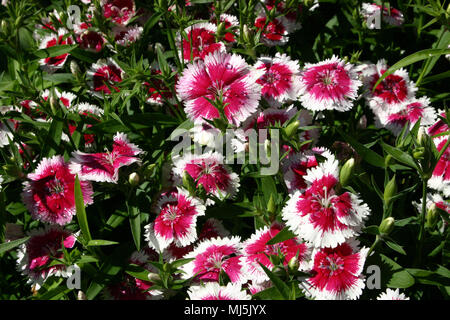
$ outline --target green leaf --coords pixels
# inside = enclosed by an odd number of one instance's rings
[[[383,74],[374,85],[372,91],[374,91],[379,84],[388,76],[397,70],[419,61],[423,60],[428,59],[434,56],[439,56],[445,54],[450,54],[450,49],[426,49],[417,52],[406,57],[402,59],[393,65],[387,70]]]
[[[385,241],[386,245],[393,250],[401,254],[406,255],[406,252],[404,251],[403,247],[399,245],[392,241]]]
[[[285,227],[265,244],[268,245],[273,245],[293,238],[297,236],[296,235],[286,227]]]
[[[403,270],[394,273],[391,278],[387,285],[388,287],[393,288],[408,288],[414,285],[415,281],[414,277],[405,270]]]
[[[397,148],[391,146],[381,141],[380,142],[380,143],[384,150],[393,157],[393,158],[402,163],[417,170],[418,170],[418,168],[413,158],[408,154]]]
[[[127,202],[127,205],[129,217],[131,231],[136,248],[139,252],[140,248],[141,225],[140,222],[140,211],[138,207]]]
[[[26,237],[8,242],[0,244],[0,254],[1,254],[14,248],[26,242],[30,237],[28,236]]]
[[[180,259],[175,261],[171,263],[171,266],[175,269],[177,269],[183,265],[184,265],[196,259],[194,258],[188,258],[184,259]]]
[[[274,286],[285,300],[289,300],[289,299],[291,295],[290,289],[286,284],[286,283],[273,273],[265,266],[263,264],[259,263],[259,264],[264,271],[272,282]]]
[[[41,153],[43,157],[51,157],[56,154],[60,143],[63,131],[64,123],[61,121],[57,119],[53,119],[50,128],[43,144],[43,147]]]
[[[378,235],[380,234],[379,229],[380,228],[376,225],[372,225],[367,227],[362,230],[365,234],[366,233],[374,235]]]
[[[149,281],[148,274],[149,276],[149,271],[137,265],[131,265],[124,271],[128,274],[138,279],[146,281]]]
[[[78,45],[59,45],[57,46],[50,47],[48,48],[40,49],[34,52],[35,55],[39,58],[55,57],[58,56],[68,53],[74,49],[78,47]]]
[[[80,181],[77,174],[75,181],[74,192],[77,220],[84,238],[88,243],[92,239],[89,228],[87,218],[81,186]]]
[[[87,246],[107,246],[112,245],[119,244],[118,242],[106,240],[96,239],[94,240],[90,240],[87,244]]]

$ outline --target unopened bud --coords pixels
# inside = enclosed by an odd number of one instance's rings
[[[247,25],[244,25],[243,28],[243,39],[245,43],[249,43],[253,42],[251,40],[252,38],[251,33]]]
[[[424,127],[420,127],[417,136],[418,144],[421,146],[425,146],[427,137],[428,136],[426,132]]]
[[[135,187],[139,185],[140,179],[139,175],[135,172],[134,172],[129,175],[128,181],[130,184],[131,185]]]
[[[77,300],[87,300],[86,296],[84,292],[80,290],[79,292],[78,290],[77,296]]]
[[[433,203],[427,211],[426,218],[426,227],[430,228],[431,230],[437,224],[439,216],[439,214],[438,210],[439,210],[434,203]]]
[[[379,230],[381,234],[386,235],[390,234],[394,228],[395,219],[392,217],[386,217],[381,223],[379,227]]]
[[[339,176],[341,186],[346,187],[344,186],[348,185],[351,180],[353,175],[355,162],[354,158],[350,158],[350,159],[346,161],[344,165],[342,167],[340,173],[340,178]]]
[[[293,137],[297,132],[297,131],[300,126],[300,122],[298,119],[290,124],[285,128],[283,129],[286,136],[289,138]]]
[[[392,179],[389,181],[385,187],[384,194],[384,199],[386,206],[391,202],[391,198],[395,196],[397,193],[397,186],[395,178],[395,174]]]
[[[295,257],[292,257],[288,263],[288,267],[290,271],[298,271],[299,267],[299,262],[297,256],[293,256]]]
[[[154,172],[156,165],[157,164],[151,164],[147,166],[144,170],[144,175],[147,177],[151,176]]]
[[[269,200],[267,204],[267,212],[272,215],[276,212],[276,207],[274,199],[272,194],[271,193]]]
[[[217,34],[219,38],[222,38],[224,36],[226,28],[225,26],[225,22],[220,22],[218,26],[217,27]]]
[[[418,147],[413,150],[413,158],[417,160],[423,159],[425,152],[425,148],[423,147]]]
[[[159,275],[160,274],[150,272],[148,275],[148,278],[150,282],[154,283],[160,281],[161,279]]]
[[[80,68],[78,64],[75,60],[72,60],[70,63],[70,68],[71,72],[75,77],[78,76],[81,72]]]

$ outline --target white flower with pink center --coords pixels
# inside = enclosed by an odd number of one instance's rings
[[[64,91],[62,93],[57,89],[55,88],[53,92],[54,92],[55,96],[54,98],[59,99],[62,104],[70,110],[73,106],[72,103],[76,97],[73,93],[68,92]],[[47,89],[43,91],[41,95],[44,100],[47,102],[51,94],[51,92]]]
[[[354,100],[358,97],[358,88],[363,84],[358,78],[358,74],[354,66],[335,56],[315,64],[306,63],[301,75],[300,86],[300,100],[305,108],[315,111],[328,110],[347,111],[353,107]]]
[[[70,231],[58,226],[47,226],[43,228],[31,230],[28,234],[29,238],[26,243],[22,244],[19,248],[17,254],[17,270],[29,278],[27,282],[35,286],[37,291],[50,276],[65,277],[71,276],[67,272],[65,265],[61,264],[49,265],[54,259],[58,259],[62,260],[64,256],[62,249],[62,245],[67,249],[71,248],[75,245],[76,237]]]
[[[387,71],[388,67],[384,59],[380,59],[376,64],[367,64],[361,72],[361,77],[363,81],[365,90],[365,95],[367,103],[374,113],[375,115],[392,110],[396,111],[401,108],[401,105],[414,98],[417,88],[413,82],[409,78],[407,71],[402,68],[397,70],[388,76],[373,90],[374,85],[383,74]]]
[[[357,240],[349,242],[343,243],[335,248],[326,248],[316,249],[313,253],[311,267],[313,276],[307,279],[306,285],[305,294],[312,297],[317,300],[355,300],[360,296],[365,285],[362,273],[368,249],[368,248],[357,249],[358,244]]]
[[[177,183],[182,183],[182,177],[185,172],[191,176],[195,182],[197,188],[202,186],[208,195],[213,195],[220,199],[224,199],[228,197],[234,197],[239,188],[239,177],[236,173],[232,172],[230,168],[224,164],[223,155],[217,152],[211,152],[201,155],[189,154],[173,159],[174,163],[173,171],[176,184]]]
[[[254,26],[259,30],[257,31],[261,30],[261,34],[260,41],[268,46],[274,46],[278,45],[281,46],[286,44],[289,40],[288,33],[289,35],[289,30],[293,30],[291,24],[287,18],[283,16],[274,18],[268,22],[266,15],[261,15],[256,18]]]
[[[69,167],[62,156],[55,156],[51,158],[43,158],[36,169],[34,173],[28,174],[27,179],[23,184],[23,188],[22,198],[33,218],[46,223],[64,225],[70,222],[73,216],[76,212],[75,207],[74,189],[75,175],[70,172]],[[86,181],[80,181],[85,206],[93,203],[92,196],[93,192],[91,184]]]
[[[143,28],[138,26],[126,27],[121,26],[117,26],[112,29],[114,36],[115,41],[118,45],[125,46],[129,46],[133,43],[140,39],[141,35],[143,31]]]
[[[103,98],[103,94],[106,95],[112,94],[110,88],[117,92],[121,91],[116,84],[122,82],[124,74],[124,72],[114,60],[110,58],[106,59],[107,60],[101,59],[93,64],[86,74],[89,80],[88,82],[91,87],[93,94],[94,95],[100,98]]]
[[[338,160],[330,159],[313,168],[307,169],[307,174],[303,177],[307,183],[307,188],[303,191],[297,191],[291,196],[282,212],[282,216],[285,221],[287,226],[299,237],[312,243],[314,247],[335,247],[340,244],[357,235],[364,223],[363,222],[370,213],[369,207],[360,200],[356,195],[349,192],[337,193],[336,188],[339,182],[339,175]]]
[[[237,17],[233,15],[223,13],[223,14],[220,15],[220,22],[225,24],[224,25],[225,29],[225,34],[223,38],[226,42],[231,43],[235,43],[236,41],[236,36],[239,36],[240,31],[239,30],[239,21]],[[212,23],[216,23],[215,15],[212,19]]]
[[[126,25],[134,16],[136,12],[136,8],[135,5],[134,0],[102,0],[101,2],[103,10],[103,14],[105,18],[111,18],[113,22],[119,25]]]
[[[185,273],[181,274],[183,279],[188,279],[196,275],[195,280],[206,282],[218,282],[221,271],[226,274],[232,283],[245,283],[247,279],[247,276],[244,272],[240,254],[240,237],[225,238],[216,238],[205,240],[199,243],[193,251],[187,254],[184,258],[194,258],[194,260],[182,266],[181,268]]]
[[[70,165],[70,169],[73,174],[78,174],[80,180],[85,180],[101,182],[117,183],[119,178],[119,169],[124,166],[128,166],[139,161],[138,155],[142,153],[142,150],[134,144],[130,143],[126,134],[122,133],[117,133],[114,137],[112,151],[108,151],[103,153],[86,153],[79,151],[73,151]]]
[[[204,119],[213,120],[221,117],[221,112],[230,123],[237,125],[244,121],[257,110],[261,94],[261,90],[260,85],[256,83],[256,79],[260,77],[260,73],[251,69],[242,57],[234,54],[229,54],[216,52],[205,57],[204,61],[200,60],[188,65],[176,86],[176,90],[179,97],[185,104],[185,110],[189,118],[196,123],[204,122]],[[222,101],[222,110],[219,111],[210,101]]]
[[[426,97],[422,97],[409,100],[402,105],[399,110],[389,110],[386,112],[379,112],[376,116],[376,125],[379,127],[385,127],[391,131],[396,135],[399,135],[402,130],[408,122],[410,130],[420,118],[420,126],[429,126],[435,123],[437,117],[435,109],[430,106],[430,100]]]
[[[398,288],[395,290],[388,288],[387,289],[387,290],[379,295],[377,298],[377,300],[409,300],[411,299],[404,294],[405,293],[400,293],[400,291]]]
[[[272,255],[278,256],[279,251],[284,257],[284,261],[281,262],[286,266],[292,258],[297,256],[300,265],[299,270],[305,270],[309,267],[308,263],[310,252],[310,248],[304,243],[302,243],[296,238],[289,239],[272,245],[268,245],[267,242],[279,233],[283,229],[282,225],[276,223],[269,227],[267,226],[258,230],[247,240],[243,243],[241,251],[243,256],[241,260],[244,266],[244,272],[253,282],[260,283],[271,280],[269,278],[259,264],[260,263],[270,270],[274,267],[269,258]]]
[[[197,230],[196,232],[197,217],[205,215],[205,206],[198,200],[190,196],[185,190],[178,188],[177,191],[162,196],[157,205],[158,209],[158,215],[154,221],[145,227],[146,231],[146,239],[150,247],[161,252],[173,243],[177,246],[182,247],[190,244],[197,240]]]
[[[334,159],[334,157],[327,149],[321,148],[323,149],[308,150],[304,152],[300,152],[289,156],[287,160],[283,165],[283,175],[285,183],[288,189],[289,193],[294,193],[298,190],[303,192],[307,187],[307,183],[304,178],[307,173],[308,169],[315,167],[319,164],[316,158],[316,154],[326,158],[327,159]]]
[[[251,300],[251,296],[244,290],[240,284],[229,283],[225,286],[221,286],[216,282],[211,282],[198,286],[191,286],[188,290],[189,300]]]
[[[217,26],[211,23],[200,23],[187,27],[184,31],[187,35],[187,40],[179,34],[177,38],[177,46],[185,62],[188,62],[192,60],[203,59],[208,55],[217,51],[222,52],[226,52],[225,45],[221,42],[217,42],[216,39]]]
[[[68,32],[66,29],[59,29],[57,34],[52,34],[43,38],[40,43],[39,49],[45,49],[61,45],[70,45],[74,44],[73,38],[71,36],[67,36]],[[63,67],[70,53],[65,53],[54,57],[49,57],[40,59],[39,62],[43,69],[48,72],[51,73]]]
[[[218,129],[212,126],[206,122],[202,122],[204,123],[199,123],[194,125],[194,126],[190,131],[193,141],[203,146],[207,146],[211,148],[215,148],[216,144],[216,138],[222,135],[221,131]]]
[[[254,67],[259,70],[264,71],[263,75],[256,81],[262,86],[262,96],[271,104],[277,103],[281,104],[289,100],[294,100],[297,98],[299,91],[299,76],[300,72],[298,62],[290,59],[290,57],[285,54],[281,55],[278,52],[274,58],[263,57],[258,59]]]

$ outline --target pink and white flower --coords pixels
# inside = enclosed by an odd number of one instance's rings
[[[387,288],[385,292],[381,293],[377,298],[377,300],[409,300],[411,299],[404,294],[405,293],[400,293],[400,291],[398,288],[395,290],[388,288]]]
[[[200,123],[205,120],[202,119],[213,120],[221,117],[221,112],[212,104],[207,100],[216,101],[221,98],[223,105],[223,112],[228,121],[233,124],[238,125],[245,120],[256,111],[258,106],[261,95],[261,88],[255,81],[261,74],[252,70],[241,56],[216,52],[205,57],[203,62],[200,60],[188,65],[176,86],[176,90],[179,97],[185,104],[185,110],[189,118],[196,123]]]
[[[47,226],[43,228],[31,230],[28,234],[29,238],[26,243],[22,244],[17,251],[17,268],[19,272],[28,277],[28,283],[34,285],[37,291],[50,276],[65,277],[71,276],[67,272],[67,267],[63,264],[57,264],[52,266],[48,266],[51,261],[55,259],[63,260],[64,254],[62,250],[62,246],[68,249],[75,246],[76,236],[69,231],[58,226]]]
[[[209,152],[202,155],[197,155],[189,153],[180,157],[173,159],[174,163],[173,173],[176,183],[182,184],[182,178],[185,172],[191,176],[196,183],[196,187],[202,186],[208,195],[213,195],[220,199],[224,199],[227,197],[234,197],[239,188],[239,176],[226,166],[222,155],[217,152]]]
[[[134,0],[102,0],[101,2],[103,9],[103,14],[105,18],[111,18],[113,22],[119,25],[126,25],[134,16],[136,12],[136,8],[135,5]]]
[[[386,112],[379,112],[376,116],[376,125],[379,127],[385,127],[391,131],[398,136],[406,124],[409,123],[409,129],[411,129],[420,118],[420,126],[429,126],[435,123],[437,117],[435,109],[429,105],[431,101],[426,97],[422,97],[418,99],[415,98],[404,103],[398,111],[391,110]]]
[[[265,15],[261,15],[256,18],[255,23],[255,27],[260,30],[262,30],[260,41],[268,46],[274,46],[278,45],[280,46],[284,45],[288,42],[289,38],[288,36],[290,28],[290,22],[283,16],[275,18],[268,22],[267,23],[267,18]]]
[[[209,282],[205,284],[200,286],[191,286],[188,290],[189,300],[251,300],[251,296],[244,290],[240,284],[229,283],[225,286],[221,286],[216,282]]]
[[[400,109],[404,103],[414,98],[417,88],[413,82],[409,78],[407,71],[402,68],[397,70],[388,76],[372,91],[375,84],[382,75],[387,71],[388,67],[384,59],[380,59],[376,64],[370,64],[365,66],[361,73],[361,77],[363,81],[366,93],[365,95],[367,103],[374,113],[376,115],[385,112],[396,111]]]
[[[143,28],[139,26],[125,27],[121,26],[117,26],[112,29],[114,36],[115,41],[118,45],[125,46],[129,46],[133,43],[140,39],[141,35],[143,31]]]
[[[53,92],[55,96],[54,98],[59,99],[62,104],[69,109],[73,107],[72,103],[76,97],[74,93],[63,91],[62,93],[56,88],[52,89],[54,90]],[[45,89],[42,93],[41,95],[44,100],[47,101],[51,95],[51,93],[49,89]]]
[[[303,177],[307,183],[307,188],[303,191],[297,191],[291,196],[282,212],[282,216],[285,221],[287,226],[299,237],[310,242],[316,247],[335,247],[340,244],[357,235],[364,223],[363,223],[370,213],[369,207],[360,200],[358,196],[349,192],[337,193],[336,188],[339,182],[339,174],[338,161],[333,158],[328,160],[313,168],[307,169],[307,174]]]
[[[333,55],[332,59],[327,59],[318,63],[314,64],[307,63],[302,71],[300,83],[300,100],[305,108],[316,111],[327,110],[348,111],[353,107],[353,103],[358,95],[358,90],[362,83],[358,78],[358,73],[353,65]]]
[[[106,95],[111,94],[110,87],[119,93],[120,89],[115,85],[123,81],[124,72],[113,59],[109,58],[107,60],[101,59],[91,66],[91,68],[87,71],[87,75],[88,81],[92,89],[94,95],[102,99],[104,93]]]
[[[187,27],[184,31],[187,35],[187,40],[179,34],[177,38],[177,46],[180,50],[180,54],[186,63],[192,60],[203,59],[210,54],[216,52],[226,52],[225,45],[221,42],[217,42],[215,37],[217,30],[216,24],[208,23],[200,23]]]
[[[130,143],[126,134],[122,133],[117,133],[114,137],[112,151],[108,151],[104,153],[86,153],[79,151],[72,152],[72,157],[70,165],[70,169],[73,174],[78,174],[80,180],[85,180],[101,182],[117,183],[119,178],[119,169],[124,166],[128,166],[139,161],[138,155],[142,153],[142,150],[134,144]]]
[[[334,159],[334,157],[328,150],[324,149],[316,149],[310,151],[300,152],[289,156],[287,160],[283,165],[283,175],[285,183],[288,189],[289,193],[294,193],[298,190],[303,192],[307,187],[307,183],[304,178],[307,173],[308,169],[315,167],[319,164],[316,158],[316,154],[317,154],[328,159]]]
[[[290,100],[294,100],[297,98],[299,91],[299,76],[300,72],[298,62],[290,59],[290,57],[285,54],[281,55],[278,52],[274,58],[263,57],[258,59],[254,67],[259,70],[264,71],[263,75],[256,81],[262,86],[262,95],[269,103],[273,104],[276,102],[280,104]]]
[[[343,243],[335,248],[327,248],[315,249],[313,253],[311,267],[313,276],[307,279],[306,284],[305,294],[319,300],[355,300],[360,296],[365,285],[362,273],[367,253],[369,249],[367,248],[358,249],[359,242],[355,240],[349,242]]]
[[[216,238],[205,240],[199,243],[193,251],[187,254],[184,258],[194,258],[194,260],[182,266],[181,268],[185,273],[181,274],[183,279],[188,279],[196,275],[195,280],[206,282],[218,282],[220,273],[223,272],[228,276],[232,283],[245,283],[247,279],[244,272],[239,249],[240,247],[240,237],[232,237],[230,238]]]
[[[68,31],[64,28],[59,29],[57,34],[52,34],[45,37],[40,41],[39,49],[43,49],[50,48],[55,46],[64,45],[69,45],[74,44],[73,38],[70,36],[68,36]],[[53,57],[49,57],[40,59],[39,62],[44,70],[50,73],[54,72],[58,69],[62,68],[66,61],[70,53],[66,53]]]
[[[231,43],[235,43],[236,41],[236,35],[239,36],[239,21],[237,17],[229,14],[224,13],[220,15],[220,23],[224,23],[225,30],[225,34],[223,38],[226,42]],[[211,22],[216,23],[216,20],[214,16]]]
[[[86,30],[80,34],[77,38],[77,41],[82,49],[93,52],[100,52],[103,48],[106,43],[106,40],[104,36],[99,32],[92,30]]]
[[[28,180],[23,183],[23,188],[22,198],[33,218],[47,223],[54,224],[64,225],[70,222],[76,211],[75,206],[74,189],[75,175],[70,172],[69,167],[62,156],[54,156],[51,158],[43,158],[34,172],[27,175]],[[85,206],[93,203],[92,196],[93,192],[91,184],[86,181],[81,181],[81,187]]]
[[[242,247],[241,251],[243,256],[241,260],[244,266],[245,273],[253,282],[260,283],[271,280],[269,278],[259,264],[260,262],[262,264],[270,270],[274,267],[268,256],[274,255],[278,256],[279,250],[284,256],[284,261],[281,262],[286,266],[287,266],[290,260],[297,256],[300,265],[299,270],[306,270],[309,266],[308,262],[310,253],[309,248],[305,243],[302,243],[296,238],[289,239],[273,245],[265,244],[271,239],[279,233],[283,229],[282,225],[276,223],[269,227],[267,226],[256,231],[249,239],[242,243]]]
[[[158,215],[154,221],[145,227],[146,231],[146,239],[150,247],[160,252],[167,248],[172,243],[180,247],[186,246],[197,240],[197,230],[196,232],[197,217],[205,215],[205,206],[198,200],[190,196],[185,190],[178,188],[176,192],[172,192],[162,196],[157,205]]]
[[[194,127],[190,129],[190,132],[192,136],[193,141],[203,146],[207,146],[211,148],[215,148],[216,144],[216,139],[222,134],[220,130],[212,126],[206,122],[202,122],[204,123],[199,123],[194,125]]]

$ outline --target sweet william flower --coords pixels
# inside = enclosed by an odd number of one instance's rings
[[[353,240],[341,244],[335,248],[324,248],[313,250],[311,267],[313,276],[307,279],[304,290],[305,294],[317,300],[356,300],[362,293],[362,291],[365,286],[362,272],[368,250],[367,248],[358,249],[358,241]]]
[[[43,228],[31,230],[28,234],[29,238],[26,243],[22,244],[17,251],[17,268],[19,272],[28,277],[28,283],[35,285],[38,291],[44,282],[51,276],[57,276],[68,277],[66,266],[62,264],[58,264],[51,266],[47,265],[54,259],[58,259],[62,260],[65,256],[62,250],[62,245],[67,249],[71,248],[75,245],[76,237],[69,231],[59,226],[50,226],[48,225]]]
[[[251,300],[251,296],[242,288],[240,284],[229,283],[225,286],[221,286],[215,282],[209,282],[200,286],[191,286],[188,291],[189,300]]]
[[[197,240],[197,233],[196,229],[197,221],[197,217],[205,215],[205,206],[198,200],[190,196],[185,190],[179,188],[174,192],[163,195],[158,202],[157,207],[157,211],[158,215],[154,221],[145,227],[146,231],[146,239],[150,247],[160,252],[167,248],[172,243],[180,247],[186,246]]]
[[[121,90],[115,85],[123,81],[124,72],[113,59],[109,58],[105,60],[103,59],[98,60],[97,63],[93,64],[87,72],[88,83],[90,84],[93,94],[98,97],[102,99],[104,93],[106,95],[111,94],[110,87],[117,92]]]
[[[57,34],[52,34],[43,38],[40,42],[39,49],[43,49],[50,48],[55,46],[64,45],[69,45],[74,44],[73,38],[70,36],[68,36],[68,31],[62,28],[58,30]],[[53,57],[49,57],[40,59],[39,62],[43,69],[48,72],[52,73],[59,69],[63,67],[70,53],[66,53]]]
[[[28,180],[23,183],[23,189],[22,198],[33,218],[46,223],[64,225],[70,222],[76,211],[75,206],[74,189],[75,175],[70,172],[68,163],[65,162],[63,156],[55,156],[51,158],[43,158],[34,172],[27,175]],[[92,196],[93,192],[91,184],[87,181],[80,181],[85,206],[93,203]]]
[[[185,273],[182,274],[182,278],[187,279],[196,275],[195,279],[198,281],[209,282],[218,282],[219,278],[220,272],[224,272],[233,283],[245,283],[247,275],[244,272],[239,249],[240,245],[240,237],[235,236],[228,238],[216,238],[205,240],[199,243],[193,251],[187,254],[184,258],[194,258],[194,260],[182,266],[181,268]]]
[[[222,111],[229,123],[237,125],[246,120],[249,116],[255,112],[258,106],[261,95],[261,88],[255,81],[260,76],[260,72],[256,72],[250,68],[243,58],[235,54],[228,54],[219,52],[215,52],[206,56],[203,62],[200,60],[188,65],[183,74],[177,83],[176,90],[179,97],[184,103],[187,116],[196,123],[204,122],[204,119],[211,120],[221,118],[221,112]],[[223,105],[223,110],[220,111],[209,101],[218,101],[221,98]]]
[[[103,14],[105,18],[111,18],[113,22],[119,25],[126,25],[136,13],[136,9],[135,5],[134,0],[102,0],[101,2],[103,9]]]
[[[400,293],[400,291],[398,288],[395,290],[388,288],[387,288],[385,292],[381,293],[377,298],[377,300],[409,300],[411,299],[404,294],[405,293]]]
[[[101,182],[117,183],[119,178],[119,169],[124,166],[128,166],[139,161],[138,155],[142,153],[142,150],[134,144],[130,143],[126,134],[122,133],[117,133],[114,137],[112,151],[108,151],[103,153],[86,153],[79,151],[73,152],[70,164],[70,171],[74,174],[78,174],[80,180],[85,180]]]
[[[318,63],[314,64],[307,63],[301,73],[300,88],[300,100],[305,108],[315,111],[327,110],[346,111],[350,110],[353,106],[353,102],[357,97],[357,92],[362,83],[358,78],[358,75],[353,65],[344,61],[336,56],[334,56],[330,59],[327,59]]]
[[[358,196],[349,192],[337,193],[336,188],[339,182],[339,173],[338,162],[334,159],[330,159],[313,168],[308,169],[304,178],[307,183],[307,188],[303,191],[296,191],[288,201],[282,213],[283,220],[285,220],[287,225],[296,235],[305,240],[310,242],[316,247],[334,247],[359,234],[359,232],[370,212],[369,207],[360,200]]]

